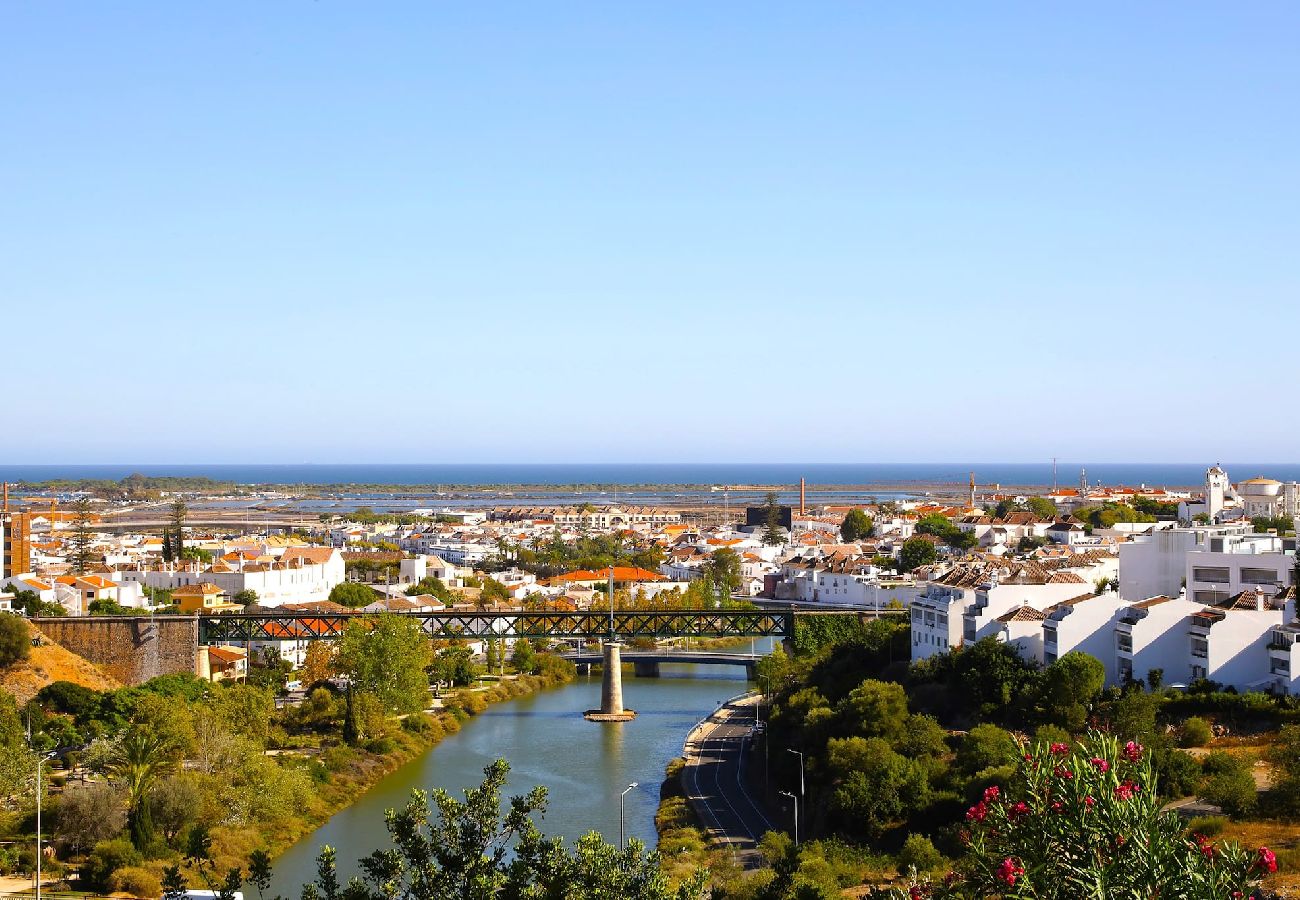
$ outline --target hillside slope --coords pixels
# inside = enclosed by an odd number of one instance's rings
[[[51,642],[33,626],[28,625],[34,636],[40,635],[41,645],[32,647],[29,659],[0,671],[0,688],[14,695],[20,704],[34,696],[42,687],[60,680],[70,681],[95,690],[112,690],[122,685],[89,661]]]

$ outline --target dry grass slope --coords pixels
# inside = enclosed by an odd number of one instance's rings
[[[0,671],[0,688],[14,695],[20,704],[30,699],[43,687],[56,681],[70,681],[97,691],[116,689],[122,685],[93,664],[60,646],[51,642],[35,628],[29,625],[32,634],[41,638],[40,646],[33,646],[29,659]]]

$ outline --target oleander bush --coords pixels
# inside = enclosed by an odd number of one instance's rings
[[[881,892],[880,897],[946,900],[995,897],[1070,900],[1077,898],[1159,897],[1163,900],[1212,900],[1250,896],[1265,875],[1277,869],[1277,856],[1265,846],[1252,851],[1233,843],[1217,844],[1204,834],[1188,834],[1176,814],[1162,812],[1156,789],[1153,756],[1133,740],[1123,745],[1110,736],[1094,733],[1073,748],[1063,743],[1039,744],[1024,754],[1011,781],[1004,786],[990,786],[966,814],[966,856],[948,878],[938,884],[921,877],[904,889]]]

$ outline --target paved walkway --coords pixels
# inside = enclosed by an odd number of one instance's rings
[[[757,849],[757,841],[766,831],[778,829],[764,808],[761,799],[751,794],[745,782],[745,773],[750,761],[748,742],[754,719],[753,709],[758,699],[751,697],[727,704],[699,725],[688,737],[686,744],[686,765],[681,774],[684,791],[712,840],[730,849],[737,861],[747,868],[757,868],[765,864]]]

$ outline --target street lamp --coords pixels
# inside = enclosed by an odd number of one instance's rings
[[[625,838],[624,815],[624,799],[627,793],[639,786],[637,782],[632,782],[621,793],[619,799],[620,835],[620,849],[625,846],[626,842]]]
[[[781,791],[781,795],[789,798],[793,801],[794,811],[794,843],[797,848],[799,844],[799,798],[791,792]]]
[[[787,751],[798,756],[800,761],[800,789],[799,794],[801,798],[805,796],[804,762],[804,753],[793,749],[787,748]]]

